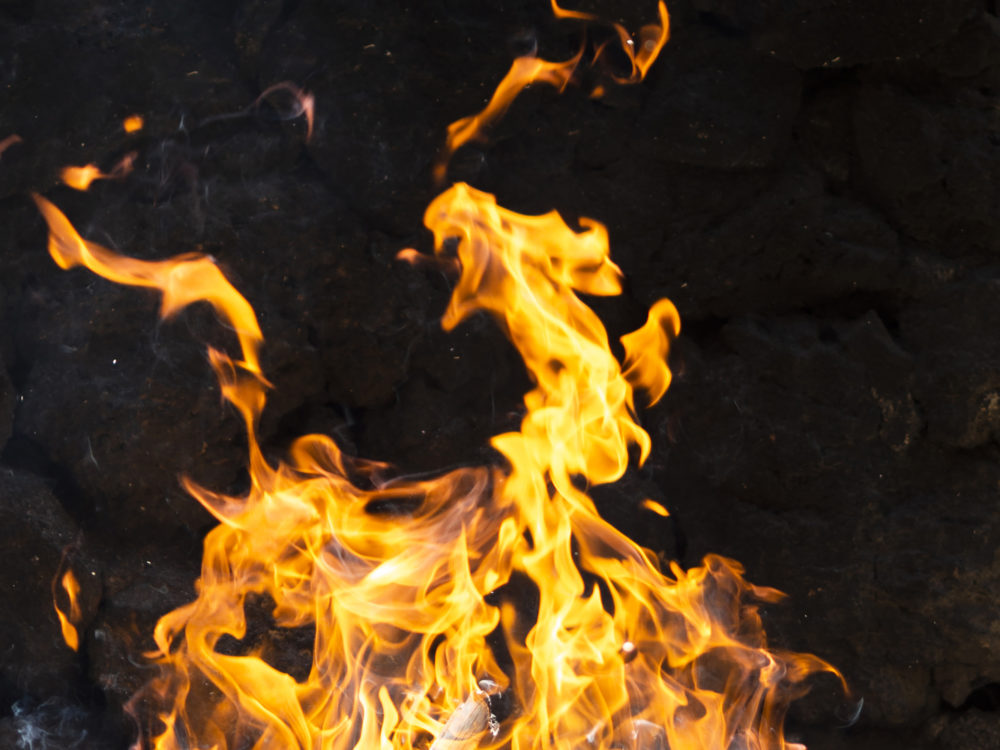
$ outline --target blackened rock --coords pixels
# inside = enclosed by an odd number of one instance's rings
[[[268,36],[280,23],[287,4],[281,0],[248,0],[241,4],[234,17],[234,45],[239,55],[241,66],[249,77],[254,78],[261,60],[260,55]]]
[[[871,312],[854,321],[831,321],[824,326],[803,316],[736,319],[722,328],[722,348],[699,352],[689,346],[684,369],[669,398],[673,420],[662,424],[656,443],[666,445],[676,440],[669,462],[679,460],[719,487],[749,502],[773,509],[807,508],[822,510],[830,505],[859,502],[863,494],[861,476],[874,483],[880,470],[910,443],[921,427],[909,396],[911,359],[891,338],[878,315]],[[854,464],[854,457],[861,445],[867,446],[865,466]]]
[[[856,84],[850,81],[838,81],[812,87],[804,98],[797,119],[794,137],[801,153],[813,166],[823,172],[833,185],[846,185],[851,175],[854,132],[851,114],[853,102],[856,92]]]
[[[118,550],[104,551],[105,565],[103,573],[104,595],[101,608],[91,623],[87,637],[88,675],[92,683],[99,687],[112,710],[121,714],[126,703],[147,683],[158,674],[158,667],[148,654],[156,649],[151,636],[157,620],[166,613],[195,599],[195,582],[198,575],[199,557],[197,548],[175,548],[171,560],[164,552],[163,545],[150,541],[146,547],[125,552]]]
[[[958,0],[942,3],[935,0],[796,0],[792,2],[773,1],[750,5],[741,13],[729,12],[730,17],[735,17],[752,33],[755,47],[780,59],[789,61],[802,69],[822,67],[849,66],[918,55],[948,39],[963,21],[979,10],[980,4],[974,0]],[[731,7],[731,0],[701,0],[698,4],[706,10]]]
[[[947,469],[931,458],[927,464],[941,471],[941,479],[909,488],[908,497],[887,511],[870,529],[874,583],[884,605],[896,610],[895,621],[907,621],[920,628],[919,638],[899,638],[887,647],[891,663],[930,666],[936,695],[952,706],[962,706],[975,689],[985,684],[1000,682],[1000,661],[994,649],[1000,633],[1000,606],[994,593],[1000,588],[1000,562],[995,554],[1000,543],[1000,507],[996,502],[995,489],[985,489],[1000,476],[1000,470],[989,460],[950,456]]]
[[[994,278],[969,278],[963,283],[945,283],[918,303],[907,308],[901,318],[901,336],[908,347],[920,352],[914,396],[922,403],[928,425],[928,439],[952,448],[970,449],[983,446],[1000,436],[1000,341],[996,335],[994,320],[996,311],[1000,308],[1000,281]]]
[[[968,750],[972,748],[987,748],[1000,747],[1000,716],[994,711],[985,711],[977,709],[971,709],[951,719],[937,738],[936,748],[943,750]]]
[[[720,169],[758,168],[770,165],[787,146],[800,97],[802,76],[790,66],[753,52],[738,40],[701,26],[692,26],[677,33],[665,49],[637,127],[635,142],[640,153],[651,158]]]
[[[919,58],[920,67],[929,68],[947,76],[963,79],[968,79],[996,66],[1000,55],[1000,22],[995,15],[983,14],[972,19],[962,26],[957,33],[941,45]]]

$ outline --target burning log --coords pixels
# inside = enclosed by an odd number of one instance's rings
[[[489,728],[495,735],[497,729],[496,720],[492,714],[487,692],[476,691],[459,706],[445,724],[439,736],[430,747],[430,750],[464,750],[476,747],[480,739]]]

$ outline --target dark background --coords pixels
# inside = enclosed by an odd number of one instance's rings
[[[624,297],[596,303],[614,336],[638,326],[654,299],[673,298],[685,326],[671,359],[678,377],[663,403],[642,416],[656,447],[648,466],[598,494],[602,512],[637,540],[689,567],[710,551],[740,559],[752,581],[787,591],[789,599],[764,611],[772,645],[815,652],[842,668],[855,694],[849,699],[823,680],[794,713],[792,733],[814,748],[1000,748],[1000,211],[1000,20],[993,0],[679,0],[671,4],[674,37],[644,83],[590,100],[587,85],[526,91],[487,144],[460,150],[449,175],[490,191],[512,210],[593,217],[609,225],[613,256],[630,279]],[[157,616],[190,599],[210,518],[177,484],[182,472],[217,490],[241,489],[245,446],[237,418],[223,406],[203,352],[205,343],[233,346],[210,312],[199,308],[157,323],[157,295],[55,267],[45,251],[45,230],[27,191],[50,196],[89,238],[140,258],[160,258],[192,250],[211,253],[257,310],[265,335],[264,368],[276,385],[261,430],[272,457],[304,431],[327,431],[349,451],[416,471],[493,460],[486,439],[517,424],[525,379],[516,356],[489,321],[477,319],[446,336],[436,323],[450,292],[446,277],[393,261],[400,247],[430,248],[420,215],[436,192],[429,171],[449,122],[480,109],[516,54],[537,44],[541,55],[565,59],[581,43],[579,25],[553,22],[546,2],[245,0],[144,3],[0,0],[0,139],[17,132],[24,140],[0,155],[0,447],[0,746],[16,748],[124,748],[131,733],[120,706],[152,673],[141,657]],[[51,582],[62,564],[70,565],[84,584],[81,653],[63,646],[51,602]],[[133,148],[140,153],[132,177],[79,194],[58,185],[58,167],[95,161],[107,168]],[[280,96],[248,110],[263,89],[285,79],[312,91],[318,104],[314,141]],[[651,1],[578,5],[635,27],[656,17]],[[120,120],[135,112],[147,118],[144,131],[127,137]],[[672,509],[664,520],[638,506],[649,495]],[[858,698],[865,700],[859,720],[846,728]]]

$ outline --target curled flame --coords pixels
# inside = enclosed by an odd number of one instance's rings
[[[463,468],[422,481],[389,478],[386,465],[345,456],[328,436],[304,435],[293,444],[287,462],[269,465],[258,448],[255,428],[266,394],[256,355],[262,338],[251,308],[207,258],[195,255],[154,262],[130,259],[82,239],[57,208],[40,196],[35,199],[50,228],[50,252],[63,269],[79,263],[114,281],[160,289],[164,316],[197,300],[209,301],[236,330],[244,353],[240,363],[213,349],[209,355],[226,398],[244,415],[250,446],[251,487],[244,496],[225,496],[186,481],[186,487],[220,523],[206,536],[197,599],[161,618],[153,635],[162,672],[149,691],[162,704],[152,742],[155,748],[359,748],[557,748],[788,749],[779,731],[784,711],[811,671],[834,669],[818,658],[767,650],[755,602],[776,600],[780,593],[746,583],[739,564],[713,555],[688,572],[673,564],[665,574],[652,555],[600,518],[586,488],[621,477],[635,448],[640,462],[649,454],[650,436],[635,422],[634,388],[643,387],[656,400],[670,384],[665,352],[679,329],[676,311],[666,300],[656,304],[642,329],[624,337],[626,369],[613,357],[602,322],[577,294],[614,295],[621,291],[621,272],[608,256],[607,230],[586,218],[575,232],[555,213],[527,217],[499,207],[492,196],[458,183],[437,197],[424,214],[439,256],[457,264],[460,274],[442,323],[449,330],[480,310],[496,318],[522,356],[536,386],[525,396],[521,429],[492,438],[505,465]],[[275,665],[280,636],[247,643],[250,600],[265,600],[277,632],[304,628],[313,642],[311,664],[294,676]],[[500,712],[488,695],[504,693],[509,706]]]
[[[276,92],[283,91],[291,96],[295,104],[288,117],[293,118],[301,116],[305,118],[307,127],[306,138],[307,142],[311,140],[313,134],[315,119],[315,96],[291,82],[285,81],[272,85],[263,91],[254,102],[253,107],[258,106]]]
[[[550,62],[527,54],[515,59],[510,69],[498,85],[486,106],[478,113],[460,119],[448,125],[446,143],[433,169],[434,179],[440,183],[445,179],[449,159],[462,146],[473,140],[482,138],[485,131],[503,117],[509,106],[524,88],[534,83],[545,83],[561,91],[568,85],[583,55],[583,47],[571,59],[561,62]],[[614,29],[623,51],[631,62],[631,73],[627,76],[613,76],[614,82],[621,84],[637,83],[643,79],[669,38],[669,16],[665,5],[662,1],[658,3],[659,24],[649,24],[640,30],[638,48],[630,33],[619,23],[608,24]],[[568,18],[598,23],[605,23],[597,16],[589,13],[565,10],[552,0],[552,8],[556,18]],[[594,97],[602,95],[603,87],[597,87],[591,92]],[[595,56],[595,60],[600,57],[606,47],[601,46]]]
[[[10,147],[16,144],[24,142],[23,140],[18,134],[11,134],[0,141],[0,156]]]

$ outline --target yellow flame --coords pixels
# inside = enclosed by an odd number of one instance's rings
[[[0,156],[10,147],[16,144],[22,143],[23,139],[17,134],[11,134],[0,141]]]
[[[585,217],[575,232],[555,213],[526,217],[498,206],[493,196],[459,183],[437,197],[424,214],[438,254],[461,272],[442,322],[449,330],[480,310],[492,314],[518,349],[533,380],[520,430],[492,438],[504,466],[463,468],[423,481],[392,479],[387,465],[345,456],[327,436],[305,435],[292,444],[287,462],[269,465],[258,448],[255,427],[266,396],[256,352],[262,338],[251,308],[206,257],[189,255],[155,263],[127,258],[80,238],[62,213],[42,197],[35,198],[50,228],[49,251],[63,269],[79,263],[110,280],[161,290],[164,316],[200,299],[210,302],[238,333],[244,354],[240,363],[213,349],[209,355],[225,397],[244,415],[250,446],[251,489],[243,496],[224,496],[185,480],[186,487],[220,522],[206,537],[196,600],[162,617],[153,633],[162,674],[149,689],[163,704],[152,745],[161,750],[197,747],[364,749],[508,747],[512,750],[635,747],[710,750],[738,746],[772,750],[788,748],[779,731],[785,709],[812,670],[836,671],[820,659],[768,650],[755,604],[781,595],[745,582],[739,564],[713,555],[693,570],[662,572],[654,556],[600,518],[586,488],[621,478],[634,448],[641,463],[651,449],[649,435],[635,422],[635,387],[646,389],[655,401],[669,385],[666,350],[680,327],[674,307],[664,300],[654,306],[644,327],[624,337],[625,368],[613,357],[604,326],[577,294],[614,295],[621,291],[621,272],[609,258],[607,230]],[[309,671],[296,678],[274,665],[281,637],[246,644],[250,596],[266,597],[276,629],[308,628],[314,644]],[[510,708],[491,729],[484,686],[507,695]]]
[[[71,166],[63,168],[61,175],[62,181],[68,186],[78,190],[84,191],[88,189],[93,181],[108,177],[95,164],[89,164],[84,166]]]

